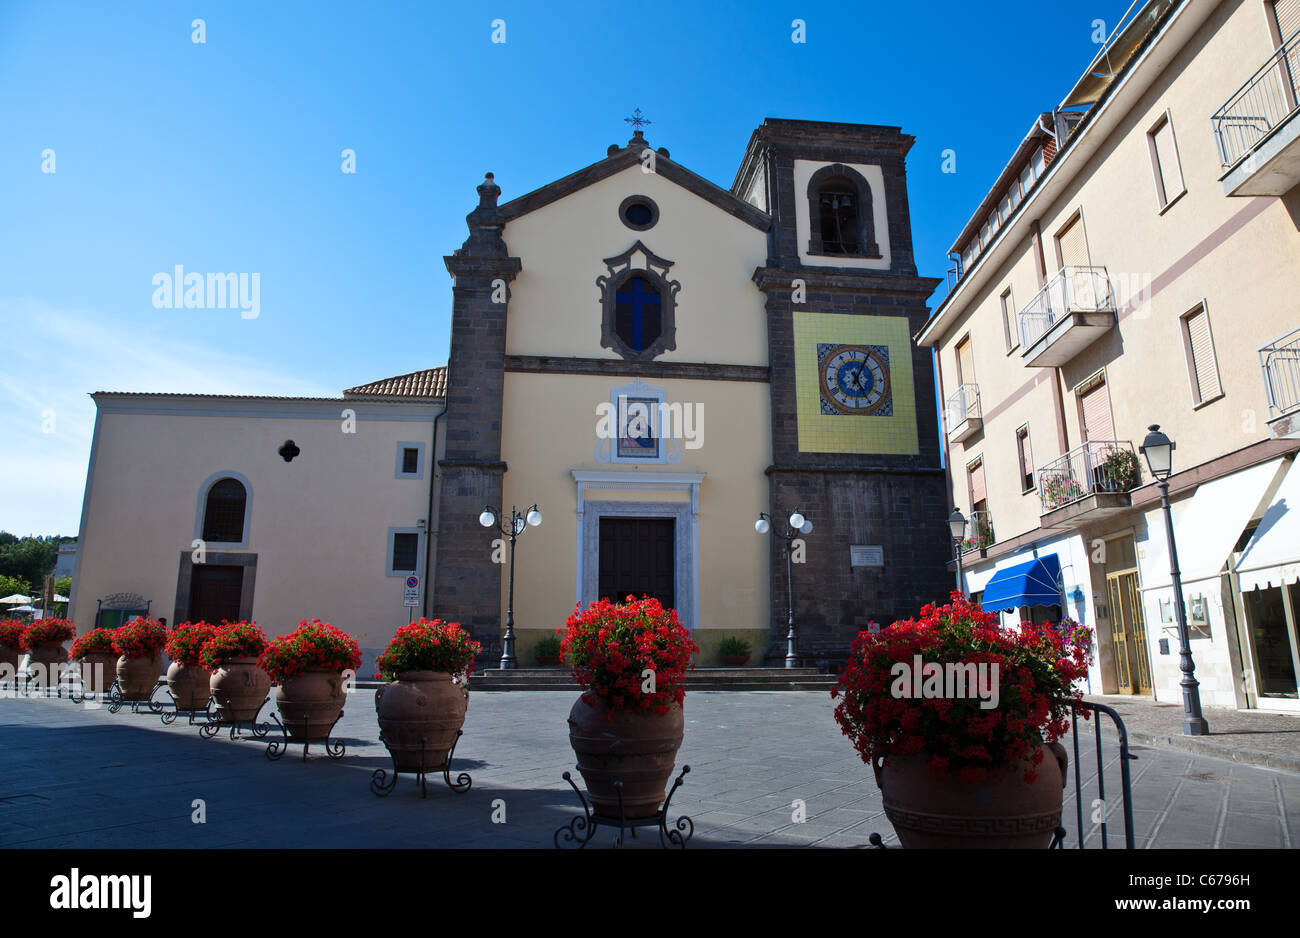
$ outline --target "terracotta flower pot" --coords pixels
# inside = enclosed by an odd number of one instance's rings
[[[33,672],[32,685],[38,687],[54,687],[58,685],[63,669],[67,663],[67,652],[61,643],[50,643],[37,646],[31,651],[29,665]]]
[[[601,701],[590,707],[581,697],[575,703],[569,716],[570,740],[591,800],[599,813],[618,817],[619,801],[613,782],[621,780],[624,817],[647,817],[655,814],[666,795],[666,789],[683,736],[684,718],[681,706],[673,703],[667,713],[609,711]]]
[[[246,722],[254,719],[266,698],[271,686],[270,680],[266,673],[257,663],[257,657],[240,657],[223,660],[217,670],[212,672],[209,687],[222,723]]]
[[[169,688],[178,710],[189,711],[206,710],[211,693],[210,682],[212,673],[198,665],[189,665],[174,661],[167,668],[166,677]]]
[[[990,781],[973,785],[961,783],[957,778],[931,779],[925,755],[891,756],[883,768],[877,763],[874,767],[878,786],[882,792],[885,811],[904,848],[1011,848],[1044,849],[1050,846],[1054,831],[1060,824],[1067,761],[1066,750],[1058,744],[1043,747],[1044,758],[1037,768],[1037,779],[1031,783],[1024,781],[1024,766],[1003,771]]]
[[[162,670],[160,655],[156,655],[148,658],[130,658],[123,656],[117,657],[116,670],[117,682],[123,699],[130,701],[146,700],[151,696]]]
[[[0,678],[9,681],[14,681],[18,665],[23,653],[20,649],[0,643]]]
[[[116,676],[116,664],[119,656],[112,652],[90,652],[77,661],[84,691],[90,693],[100,693],[108,690]]]
[[[393,758],[396,770],[409,772],[433,770],[443,764],[464,722],[467,709],[468,693],[462,685],[453,684],[449,673],[429,671],[397,672],[398,679],[376,690],[375,704],[383,741]]]
[[[746,665],[751,655],[745,654],[743,655],[721,655],[721,660],[724,666],[735,667],[742,667]]]
[[[283,680],[276,688],[275,698],[281,719],[292,739],[309,742],[324,742],[342,712],[346,696],[342,687],[343,679],[341,672],[327,669],[310,669],[303,674]]]

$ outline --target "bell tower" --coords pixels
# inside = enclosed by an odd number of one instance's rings
[[[765,296],[769,340],[773,462],[768,471],[771,514],[782,519],[798,508],[814,525],[804,540],[804,564],[793,566],[793,596],[800,657],[804,664],[845,658],[854,637],[872,621],[884,623],[915,615],[922,604],[946,598],[950,552],[945,479],[940,463],[939,432],[931,355],[911,340],[928,316],[927,299],[941,280],[918,276],[913,256],[904,160],[915,139],[895,127],[768,119],[753,134],[731,191],[772,216],[767,264],[752,274]],[[774,538],[771,562],[773,608],[768,661],[784,658],[787,596],[784,545]]]

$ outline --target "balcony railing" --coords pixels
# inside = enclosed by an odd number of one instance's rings
[[[1259,353],[1269,407],[1270,417],[1279,416],[1300,408],[1300,328],[1259,349]]]
[[[985,510],[976,510],[971,512],[966,538],[960,544],[960,551],[964,555],[970,552],[982,550],[995,543],[995,536],[989,512]]]
[[[1112,288],[1105,267],[1064,267],[1058,274],[1045,284],[1019,312],[1018,319],[1022,348],[1028,350],[1066,316],[1074,312],[1101,312],[1115,310]]]
[[[962,383],[946,401],[946,416],[948,433],[951,433],[968,420],[981,418],[981,412],[978,386],[974,383]]]
[[[1101,493],[1125,493],[1141,484],[1140,466],[1131,441],[1089,441],[1040,467],[1037,472],[1038,490],[1043,514],[1093,495]]]
[[[1300,105],[1300,86],[1296,83],[1300,76],[1300,31],[1288,39],[1228,100],[1212,117],[1211,121],[1223,167],[1231,167],[1254,150],[1261,140],[1292,116]]]

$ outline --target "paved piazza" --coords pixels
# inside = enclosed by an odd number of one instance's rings
[[[391,764],[379,740],[371,690],[360,690],[336,732],[348,745],[344,759],[331,761],[315,749],[305,763],[297,745],[279,762],[267,761],[264,742],[203,739],[184,720],[165,728],[156,715],[85,708],[63,699],[0,698],[0,749],[6,758],[0,780],[0,846],[41,848],[384,847],[472,847],[551,848],[553,831],[574,815],[577,803],[560,774],[574,765],[565,722],[574,692],[475,692],[455,766],[474,775],[471,792],[452,794],[438,778],[423,801],[413,780],[404,777],[390,797],[377,797],[368,790],[371,771]],[[673,802],[673,815],[686,812],[696,823],[691,847],[864,846],[873,830],[896,843],[873,779],[833,720],[831,698],[824,692],[699,692],[686,697],[687,730],[679,761],[693,768]],[[1137,847],[1294,847],[1300,830],[1300,775],[1188,753],[1137,745],[1132,766]],[[1105,778],[1112,846],[1123,844],[1117,751],[1108,733]],[[1101,846],[1089,818],[1096,793],[1096,764],[1092,736],[1082,735],[1087,847]],[[1070,845],[1076,844],[1072,769],[1066,820]],[[203,800],[207,823],[193,823],[195,799]],[[628,846],[658,846],[652,829]],[[806,804],[806,821],[792,821],[796,798]],[[608,846],[614,835],[603,828],[591,846]]]

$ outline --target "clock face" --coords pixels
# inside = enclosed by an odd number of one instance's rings
[[[873,345],[844,345],[818,344],[818,369],[822,414],[884,416],[892,414],[892,400],[890,388],[888,347]]]

